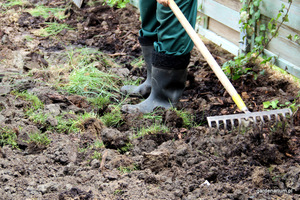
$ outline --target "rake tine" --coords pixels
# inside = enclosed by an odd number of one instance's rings
[[[219,131],[219,121],[216,121],[217,128]]]

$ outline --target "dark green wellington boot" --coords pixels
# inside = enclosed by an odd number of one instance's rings
[[[141,45],[143,57],[144,58],[147,71],[147,77],[145,81],[140,85],[139,86],[131,85],[127,85],[123,86],[120,90],[123,94],[133,96],[139,96],[146,97],[150,94],[151,90],[151,78],[152,64],[151,66],[153,47],[153,42],[141,42],[143,41],[140,36],[139,40]]]
[[[122,105],[122,112],[133,113],[138,112],[147,113],[151,112],[157,107],[162,107],[168,109],[176,106],[182,94],[185,87],[185,83],[187,78],[187,67],[189,63],[189,59],[190,55],[178,56],[172,56],[159,53],[155,53],[157,58],[153,61],[152,72],[152,87],[150,95],[147,99],[140,103],[135,105]]]

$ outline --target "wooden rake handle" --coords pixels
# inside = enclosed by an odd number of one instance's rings
[[[196,46],[208,63],[211,68],[214,72],[220,81],[232,98],[240,110],[246,113],[249,113],[248,109],[240,96],[220,67],[207,48],[196,32],[190,24],[177,5],[174,1],[175,0],[168,0],[168,4],[171,9],[179,21],[190,37]]]

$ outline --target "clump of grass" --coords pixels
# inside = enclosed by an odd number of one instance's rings
[[[66,30],[74,30],[70,26],[66,24],[62,24],[55,22],[45,22],[45,28],[43,28],[33,31],[33,32],[36,36],[40,36],[45,37],[54,36],[60,33],[61,31]]]
[[[116,75],[103,72],[94,67],[89,65],[80,69],[76,69],[71,73],[70,78],[69,76],[70,81],[66,87],[67,91],[71,93],[80,95],[85,96],[113,96],[112,92],[119,92],[119,87],[117,83],[118,82],[118,78]]]
[[[58,124],[56,127],[52,127],[48,129],[51,130],[55,129],[57,132],[62,133],[75,133],[80,131],[79,127],[77,126],[78,122],[78,120],[76,119],[65,119],[64,115],[67,113],[63,113],[65,114],[59,115],[55,117],[58,123]]]
[[[4,146],[8,145],[12,147],[13,148],[18,148],[18,145],[16,141],[17,137],[16,133],[14,133],[16,132],[10,129],[5,127],[1,127],[0,130],[0,146]]]
[[[29,134],[29,138],[30,138],[28,142],[32,142],[38,145],[48,146],[51,142],[51,141],[48,137],[47,133],[42,133],[44,134],[38,133],[32,133],[34,134]]]
[[[123,117],[121,112],[120,107],[116,106],[114,107],[112,107],[111,112],[104,114],[101,118],[101,120],[106,126],[111,127],[117,127],[121,125],[123,121]]]
[[[40,101],[40,99],[35,95],[31,94],[26,91],[22,92],[13,91],[12,94],[16,96],[17,98],[19,97],[24,99],[24,100],[32,102],[32,105],[35,110],[42,109],[44,108],[44,105],[42,101]]]
[[[46,121],[49,116],[49,115],[44,113],[31,108],[32,109],[27,110],[25,113],[25,114],[29,119],[30,120],[35,123],[37,123],[41,125],[46,125]]]
[[[96,159],[100,161],[101,161],[102,157],[102,154],[100,152],[94,151],[93,156],[92,154],[92,159]]]
[[[133,144],[131,142],[127,142],[129,143],[125,143],[127,144],[119,149],[118,150],[119,153],[123,154],[127,152],[132,148]]]
[[[95,141],[93,146],[98,149],[100,149],[104,147],[104,143],[102,141],[98,140]]]
[[[125,166],[122,166],[118,167],[118,169],[121,173],[125,174],[126,173],[131,173],[133,171],[138,170],[138,166],[137,168],[136,164],[132,164],[132,165],[124,167]]]
[[[195,125],[194,121],[194,117],[191,113],[181,110],[177,110],[176,108],[172,108],[176,113],[177,115],[183,119],[183,126],[187,128],[191,127]]]
[[[7,3],[2,3],[2,4],[4,8],[8,8],[19,5],[19,6],[23,6],[29,3],[27,2],[29,1],[23,0],[7,0]]]
[[[165,133],[169,132],[169,128],[167,126],[156,123],[154,124],[153,124],[149,127],[143,127],[139,130],[137,132],[133,137],[134,138],[144,137],[145,135],[161,133]]]
[[[40,16],[46,19],[47,18],[51,16],[57,17],[56,18],[61,20],[66,18],[65,12],[66,8],[57,8],[59,7],[53,8],[47,7],[42,5],[39,5],[27,11],[33,16],[36,17]]]
[[[107,105],[109,105],[111,101],[110,102],[110,97],[109,95],[107,96],[99,96],[92,98],[88,98],[87,100],[94,106],[95,106],[100,109],[104,109]]]

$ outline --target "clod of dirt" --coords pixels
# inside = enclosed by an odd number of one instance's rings
[[[93,197],[92,191],[86,192],[81,190],[77,188],[72,188],[71,190],[64,192],[60,194],[59,195],[59,200],[68,200],[72,199],[87,200],[94,198]]]
[[[168,151],[159,150],[155,150],[149,153],[143,153],[143,160],[141,166],[142,169],[151,169],[152,172],[157,173],[163,169],[168,166],[170,154]]]
[[[266,169],[262,167],[256,167],[254,170],[253,174],[252,175],[252,180],[253,184],[260,188],[263,186],[269,185],[270,183],[271,176],[270,175],[267,169]]]
[[[104,125],[100,120],[99,120],[95,118],[89,118],[85,120],[84,121],[83,123],[79,125],[80,129],[86,132],[88,133],[86,134],[90,134],[96,136],[100,136],[101,134],[102,129],[103,131]]]
[[[104,144],[106,148],[117,149],[119,149],[125,146],[129,141],[129,139],[127,133],[121,132],[115,129],[108,128],[104,128],[101,132],[101,137]]]
[[[183,125],[183,120],[182,118],[178,116],[176,112],[171,110],[167,110],[163,116],[163,121],[165,122],[166,126],[173,128],[173,127],[178,128],[182,127]]]
[[[292,189],[294,193],[299,194],[300,194],[300,167],[298,164],[297,166],[293,166],[289,168],[287,174],[282,178],[286,181],[285,182],[286,187]]]

